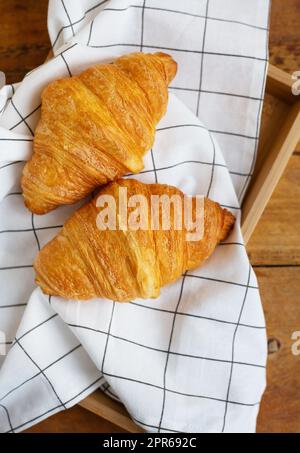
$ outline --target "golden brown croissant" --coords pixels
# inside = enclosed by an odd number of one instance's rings
[[[163,230],[160,216],[159,229],[134,230],[120,230],[120,218],[115,230],[100,230],[97,225],[97,216],[102,209],[97,202],[100,195],[112,195],[118,206],[120,194],[119,188],[127,188],[128,201],[132,195],[143,195],[149,206],[152,195],[179,195],[181,200],[185,197],[181,191],[171,186],[158,184],[144,184],[132,179],[111,182],[101,190],[95,198],[76,211],[66,223],[60,233],[42,249],[35,260],[36,282],[45,293],[75,299],[87,299],[95,297],[108,298],[117,301],[127,301],[137,298],[158,298],[162,286],[178,279],[185,271],[198,267],[211,255],[218,243],[226,238],[235,220],[232,214],[217,203],[204,198],[204,233],[202,239],[197,241],[186,241],[186,226],[176,230],[174,221],[175,209],[169,211],[172,217],[169,230]],[[192,200],[193,217],[196,209],[195,196]],[[129,211],[127,221],[133,212]],[[159,210],[161,217],[163,210]]]
[[[168,85],[176,74],[177,64],[169,55],[162,53],[149,54],[133,53],[119,58],[112,64],[100,64],[89,68],[77,76],[54,81],[43,91],[41,118],[35,131],[32,157],[24,167],[22,181],[22,188],[26,206],[34,213],[41,214],[48,212],[63,204],[69,204],[81,199],[98,186],[118,178],[128,172],[137,173],[143,168],[143,156],[153,143],[156,125],[166,111],[168,96]]]

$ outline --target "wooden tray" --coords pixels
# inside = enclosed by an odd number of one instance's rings
[[[291,89],[293,81],[290,75],[272,65],[269,65],[265,97],[263,109],[258,151],[255,169],[242,206],[242,227],[245,243],[248,242],[292,154],[300,138],[300,96],[293,95]],[[80,402],[81,406],[127,431],[135,433],[144,431],[132,421],[123,405],[113,400],[102,392],[98,390]]]

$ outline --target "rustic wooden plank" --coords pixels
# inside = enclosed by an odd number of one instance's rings
[[[261,122],[260,133],[260,137],[256,162],[255,167],[255,174],[257,174],[261,168],[264,159],[268,151],[274,140],[274,130],[279,131],[290,109],[290,105],[281,99],[269,93],[266,93],[263,106]]]
[[[270,62],[276,66],[288,72],[299,71],[300,53],[299,28],[299,20],[300,0],[272,0],[271,17],[270,42],[269,48],[270,50]]]
[[[270,62],[268,70],[268,75],[266,83],[266,92],[271,93],[278,97],[287,102],[292,103],[296,102],[297,98],[294,94],[292,89],[294,81],[293,77],[288,72],[284,71],[278,67],[274,66]]]
[[[300,224],[300,155],[293,155],[291,158],[285,171],[249,242],[247,248],[252,264],[265,265],[300,264],[300,242],[299,238]]]
[[[125,431],[106,420],[78,406],[75,406],[70,409],[58,413],[33,426],[25,431],[27,433],[121,433]]]
[[[47,22],[47,14],[48,0],[25,0],[4,0],[0,2],[0,68],[6,75],[7,83],[11,83],[20,81],[28,71],[43,63],[50,48],[50,43],[46,26]]]
[[[300,135],[300,102],[296,102],[288,112],[285,120],[278,133],[273,129],[274,140],[270,145],[268,152],[261,164],[261,168],[253,175],[252,180],[242,207],[242,230],[246,244],[251,236],[282,174],[298,142]]]
[[[263,398],[257,426],[258,432],[300,432],[300,355],[296,356],[292,354],[291,348],[293,343],[291,336],[293,332],[300,331],[300,268],[261,268],[255,269],[259,282],[268,329],[268,338],[272,340],[273,350],[277,351],[269,355],[267,371],[268,381],[267,389]]]
[[[109,421],[122,428],[129,432],[135,433],[140,432],[144,431],[134,423],[130,418],[124,406],[109,397],[102,392],[96,391],[91,395],[80,402],[80,406]]]
[[[270,54],[270,63],[285,71],[292,73],[299,70],[300,66],[300,43],[299,36],[300,4],[300,0],[286,0],[283,5],[282,0],[272,0],[271,19],[269,50]],[[297,149],[300,150],[300,142],[298,142]]]

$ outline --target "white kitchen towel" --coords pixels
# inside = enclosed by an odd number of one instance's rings
[[[99,387],[108,394],[122,401],[135,421],[148,431],[161,432],[254,432],[260,400],[265,387],[266,331],[256,278],[248,260],[239,227],[240,211],[239,205],[251,176],[254,165],[267,66],[268,0],[138,0],[70,1],[49,0],[48,26],[55,57],[26,76],[20,84],[3,87],[0,93],[0,244],[0,324],[2,353],[7,350],[0,372],[0,431],[20,431],[64,408],[71,406]],[[154,147],[145,157],[145,169],[136,177],[143,181],[174,184],[188,194],[205,194],[231,210],[237,217],[235,228],[228,239],[220,245],[204,266],[186,274],[174,284],[166,286],[157,300],[137,300],[127,304],[97,299],[87,302],[66,301],[56,297],[46,297],[34,284],[33,259],[40,248],[58,232],[75,207],[62,207],[44,216],[32,215],[24,206],[20,190],[20,175],[25,161],[30,157],[34,129],[40,114],[40,93],[51,80],[76,74],[91,64],[110,61],[122,54],[133,51],[153,52],[159,49],[171,54],[179,64],[178,74],[172,83],[168,112],[158,126]]]

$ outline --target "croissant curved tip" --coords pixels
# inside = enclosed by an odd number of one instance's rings
[[[27,201],[23,193],[24,203],[25,205],[28,210],[32,213],[38,215],[42,215],[48,212],[46,209],[41,208],[37,208],[37,207],[32,205],[31,203]]]
[[[27,198],[26,190],[23,189],[23,194],[22,192],[24,203],[27,209],[34,214],[38,215],[42,215],[47,213],[55,208],[57,206],[51,207],[50,207],[44,203],[38,204],[38,200],[37,202],[32,202],[31,198],[28,196]]]
[[[166,73],[167,79],[167,84],[169,84],[174,78],[177,72],[177,63],[170,55],[163,52],[159,52],[155,54],[155,55],[161,58],[163,61]]]
[[[226,209],[223,209],[223,223],[221,231],[221,236],[220,241],[221,241],[225,240],[228,236],[234,225],[236,219],[232,213]]]

